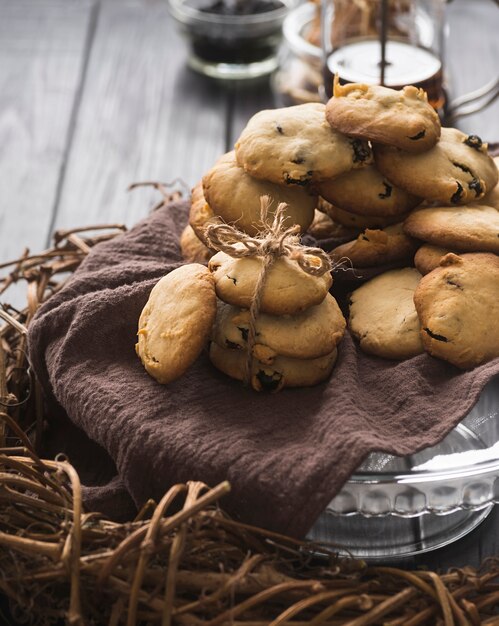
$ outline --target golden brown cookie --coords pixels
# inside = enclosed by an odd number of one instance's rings
[[[354,228],[359,230],[363,230],[367,228],[378,229],[403,221],[407,217],[408,213],[400,215],[383,216],[369,215],[361,215],[347,211],[329,203],[321,203],[323,208],[334,221],[350,228]]]
[[[354,170],[332,180],[324,181],[318,184],[318,190],[321,196],[334,205],[355,214],[371,216],[398,216],[408,212],[420,203],[421,199],[395,186],[379,173],[373,164],[360,169]]]
[[[436,144],[440,135],[440,121],[437,114],[428,102],[426,93],[421,89],[409,85],[400,90],[396,90],[381,86],[356,83],[340,85],[337,75],[334,82],[333,96],[326,105],[326,117],[332,128],[349,135],[379,143],[397,147],[413,153],[425,152]]]
[[[335,348],[330,354],[314,359],[297,359],[280,356],[276,357],[270,366],[253,358],[251,373],[251,386],[258,391],[277,391],[285,387],[301,387],[317,385],[327,379],[333,370],[337,355],[337,351]],[[246,368],[246,352],[239,350],[222,348],[212,341],[210,348],[210,359],[217,368],[229,376],[238,380],[244,380]]]
[[[182,256],[187,263],[199,263],[206,264],[214,253],[214,251],[210,250],[196,235],[192,227],[188,224],[183,231],[180,238],[180,244]]]
[[[162,278],[154,287],[140,316],[138,328],[138,341],[136,351],[148,373],[160,383],[166,384],[180,377],[196,359],[209,339],[216,314],[216,297],[213,277],[207,268],[199,264],[188,264],[174,270]]]
[[[336,247],[330,253],[332,260],[338,262],[342,259],[348,259],[354,268],[371,267],[404,260],[408,262],[412,261],[418,244],[403,232],[402,222],[379,230],[367,229],[354,240]]]
[[[417,251],[414,257],[414,265],[422,275],[425,275],[434,269],[439,266],[441,259],[447,254],[452,251],[446,248],[436,246],[429,244],[423,244]]]
[[[331,353],[343,336],[346,323],[336,301],[331,295],[327,294],[323,302],[295,315],[275,316],[260,313],[256,321],[256,337],[253,354],[260,361],[271,364],[278,355],[303,359],[316,358]],[[213,335],[214,341],[222,347],[246,351],[250,317],[248,310],[220,303]]]
[[[376,165],[380,172],[396,185],[426,200],[446,205],[462,205],[478,200],[498,183],[498,171],[493,159],[487,154],[487,144],[482,143],[478,137],[473,135],[469,136],[454,128],[443,128],[440,140],[431,150],[423,154],[413,154],[393,147],[378,145],[374,146]]]
[[[285,203],[287,207],[284,213],[288,216],[286,223],[289,227],[298,223],[302,233],[309,227],[313,220],[317,197],[300,188],[292,188],[257,179],[246,173],[236,162],[234,152],[230,152],[220,158],[216,164],[203,178],[203,191],[207,202],[215,214],[221,217],[224,222],[235,225],[241,230],[251,235],[256,234],[261,228],[261,196],[269,196],[271,200],[269,218],[271,222],[276,208],[281,203]]]
[[[466,254],[459,256],[451,253],[442,258],[440,266],[422,278],[414,295],[414,300],[421,324],[421,334],[425,348],[431,355],[445,360],[462,369],[469,369],[499,356],[499,257],[488,253]]]
[[[348,137],[332,129],[327,123],[325,117],[325,105],[318,103],[309,103],[278,109],[261,111],[251,118],[235,146],[237,162],[252,176],[278,184],[295,185],[307,185],[308,183],[333,178],[353,169],[372,162],[371,150],[366,142]]]
[[[321,303],[326,296],[332,283],[332,278],[329,272],[319,276],[310,275],[303,271],[295,260],[283,256],[277,259],[268,271],[261,298],[260,312],[275,315],[293,315]],[[256,284],[263,265],[263,257],[256,257],[234,258],[223,252],[219,252],[210,259],[208,266],[214,277],[217,296],[226,303],[242,308],[250,308],[254,298]]]
[[[454,207],[432,207],[415,210],[404,222],[404,231],[411,236],[418,238],[434,245],[464,252],[490,252],[499,253],[499,209],[483,201],[462,206]]]
[[[359,340],[361,349],[367,353],[386,358],[400,360],[410,358],[424,352],[420,331],[420,326],[413,300],[413,295],[421,276],[415,268],[405,268],[390,271],[375,277],[354,291],[350,297],[350,308],[349,327],[352,335]]]
[[[201,181],[192,189],[191,204],[189,215],[189,223],[198,238],[206,245],[208,244],[205,234],[206,227],[210,224],[214,224],[221,223],[221,219],[216,215],[208,204],[205,199]]]

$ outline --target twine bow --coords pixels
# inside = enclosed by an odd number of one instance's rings
[[[247,343],[247,357],[245,369],[244,384],[248,385],[251,381],[251,376],[253,353],[256,337],[256,320],[260,310],[261,300],[269,269],[281,257],[287,257],[297,262],[299,266],[305,273],[319,277],[330,271],[332,267],[331,259],[325,251],[319,248],[304,246],[300,244],[299,237],[300,227],[296,224],[286,228],[285,223],[290,217],[286,215],[287,203],[280,203],[275,211],[271,222],[269,218],[271,199],[268,195],[260,197],[261,207],[260,213],[261,221],[261,231],[253,237],[239,230],[234,226],[226,224],[212,224],[207,226],[205,233],[209,247],[224,252],[234,258],[255,257],[263,257],[262,268],[255,285],[255,290],[249,311],[250,315]]]

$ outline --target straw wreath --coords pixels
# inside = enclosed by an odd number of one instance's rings
[[[152,624],[194,626],[206,625],[259,626],[361,626],[384,623],[393,626],[428,624],[490,625],[498,623],[499,597],[499,559],[490,559],[478,570],[466,568],[439,575],[433,572],[370,566],[359,560],[338,557],[334,550],[321,548],[322,557],[317,557],[317,546],[234,521],[223,512],[223,496],[230,488],[226,482],[210,488],[197,481],[173,486],[158,504],[149,501],[132,521],[120,525],[82,507],[81,485],[76,471],[66,459],[44,460],[37,455],[47,415],[40,390],[26,360],[26,331],[39,305],[63,286],[66,274],[73,272],[95,244],[122,231],[122,226],[92,228],[93,237],[76,230],[56,233],[54,247],[38,255],[23,254],[19,260],[2,266],[6,274],[0,281],[0,300],[6,302],[9,288],[25,280],[27,284],[27,304],[22,310],[6,304],[0,307],[0,513],[0,591],[9,601],[12,617],[0,615],[1,624],[20,622],[47,626],[52,624],[129,626]]]

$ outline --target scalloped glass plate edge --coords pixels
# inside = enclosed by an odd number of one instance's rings
[[[367,559],[381,559],[411,556],[442,547],[465,536],[485,519],[499,499],[499,376],[488,383],[475,406],[461,423],[440,443],[408,457],[396,457],[381,453],[373,453],[351,477],[309,531],[307,538],[318,544],[342,546],[343,552]]]

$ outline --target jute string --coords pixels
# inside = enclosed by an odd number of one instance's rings
[[[271,220],[269,216],[272,199],[268,196],[262,196],[260,200],[261,204],[260,212],[261,222],[261,228],[257,235],[253,237],[239,230],[235,226],[226,224],[212,224],[206,227],[206,237],[211,248],[224,252],[233,258],[259,257],[263,259],[261,270],[256,282],[252,303],[249,310],[249,323],[247,343],[247,357],[245,367],[244,385],[251,385],[253,350],[256,339],[256,323],[260,310],[263,293],[269,271],[274,263],[281,257],[287,257],[295,261],[305,273],[319,277],[332,270],[332,261],[325,251],[319,248],[304,246],[300,244],[299,237],[300,228],[297,224],[287,227],[285,223],[291,219],[286,215],[287,203],[280,203],[276,209]]]

